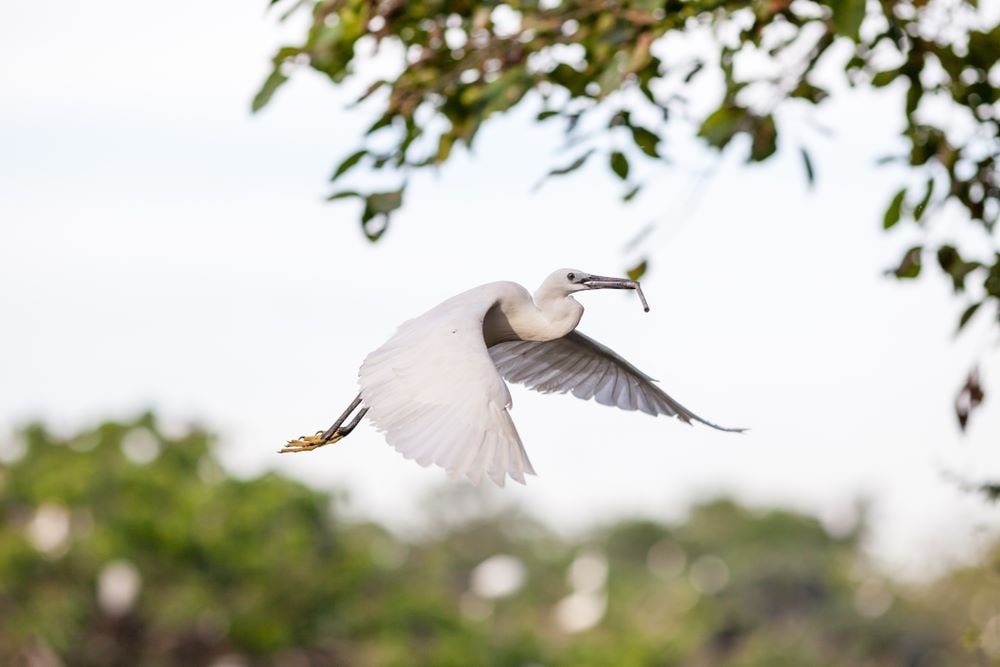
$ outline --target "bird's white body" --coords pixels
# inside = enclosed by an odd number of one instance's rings
[[[484,334],[484,322],[495,305],[503,303],[511,317],[491,318],[494,336],[507,337],[502,321],[520,327],[531,316],[522,312],[532,300],[524,288],[512,283],[491,283],[454,296],[422,315],[404,323],[388,341],[366,357],[359,372],[362,401],[369,408],[368,417],[395,449],[424,466],[436,464],[457,475],[463,474],[478,483],[484,473],[500,484],[508,474],[523,483],[525,474],[535,473],[508,412],[511,402],[510,393],[491,362]]]
[[[359,371],[360,397],[370,419],[395,449],[424,466],[436,464],[455,476],[464,476],[477,484],[485,474],[500,486],[508,475],[519,483],[534,472],[509,413],[511,397],[503,378],[543,392],[571,392],[576,396],[623,408],[705,422],[662,392],[651,380],[609,349],[575,331],[584,309],[571,293],[598,287],[620,287],[612,281],[566,268],[551,275],[533,297],[524,287],[512,282],[489,283],[454,296],[420,316],[403,323],[389,340],[366,357]]]

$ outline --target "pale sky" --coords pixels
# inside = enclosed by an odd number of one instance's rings
[[[660,380],[665,390],[706,419],[752,429],[740,437],[512,386],[513,416],[539,476],[501,490],[483,487],[491,502],[520,504],[561,530],[577,530],[623,514],[677,519],[692,502],[722,493],[758,507],[786,506],[817,514],[833,528],[843,526],[861,500],[872,505],[872,554],[901,573],[916,573],[968,557],[997,531],[996,510],[944,479],[951,472],[976,480],[1000,477],[995,334],[983,316],[958,340],[951,335],[962,306],[939,276],[902,286],[881,274],[918,235],[912,228],[883,234],[880,213],[907,173],[873,163],[898,145],[900,92],[844,94],[816,111],[790,109],[780,156],[763,166],[746,167],[738,150],[719,159],[680,133],[666,145],[674,164],[647,167],[647,192],[636,206],[623,206],[603,164],[531,192],[541,173],[566,160],[555,126],[534,127],[531,109],[488,123],[472,157],[462,153],[445,169],[413,177],[405,207],[377,246],[361,237],[354,206],[325,204],[326,180],[337,160],[356,148],[371,113],[344,110],[346,95],[312,72],[300,72],[261,115],[250,116],[248,102],[267,72],[273,47],[299,30],[264,13],[264,2],[175,3],[170,9],[121,0],[88,5],[16,1],[0,11],[0,211],[4,240],[0,247],[0,427],[8,432],[36,417],[67,431],[152,408],[174,425],[197,420],[221,434],[223,460],[240,475],[275,467],[320,488],[347,490],[351,509],[404,529],[420,524],[423,497],[448,482],[443,471],[404,460],[367,423],[341,444],[308,454],[276,455],[283,440],[324,428],[356,394],[356,367],[401,322],[459,291],[490,280],[515,280],[532,289],[553,269],[567,265],[603,275],[619,273],[635,258],[623,246],[650,219],[659,224],[646,246],[653,268],[642,283],[653,311],[645,315],[632,294],[586,294],[582,329]],[[989,397],[963,438],[952,414],[953,397],[971,363],[981,356]],[[802,139],[810,145],[818,172],[817,188],[807,191],[797,148]],[[831,138],[808,128],[806,117],[833,130]],[[960,225],[944,224],[937,239],[961,233]]]

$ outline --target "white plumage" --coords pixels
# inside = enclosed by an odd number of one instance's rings
[[[511,398],[504,379],[544,393],[567,393],[623,409],[676,417],[687,423],[697,421],[723,431],[740,431],[716,426],[692,413],[656,386],[653,380],[608,348],[575,330],[584,310],[572,295],[579,291],[604,288],[637,289],[645,307],[640,287],[635,281],[597,276],[572,269],[562,269],[550,275],[533,297],[522,286],[509,282],[489,283],[452,297],[424,314],[402,324],[390,339],[366,357],[359,371],[360,396],[325,434],[291,442],[282,452],[313,449],[346,436],[365,414],[398,452],[424,466],[438,465],[454,477],[465,477],[478,484],[484,475],[502,487],[507,476],[523,484],[526,475],[535,473],[509,413]],[[359,403],[364,407],[347,427],[340,426]]]
[[[369,410],[368,417],[394,448],[423,466],[436,464],[454,475],[464,475],[477,484],[485,473],[500,486],[507,475],[524,484],[524,474],[535,474],[507,409],[511,406],[510,393],[490,359],[483,333],[483,324],[486,314],[496,301],[498,291],[494,285],[486,285],[448,300],[425,314],[401,325],[396,334],[364,360],[359,373],[362,401]]]

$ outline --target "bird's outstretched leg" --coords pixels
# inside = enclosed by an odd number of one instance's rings
[[[368,408],[361,409],[346,426],[342,425],[360,404],[362,399],[360,393],[326,432],[319,432],[312,436],[303,436],[298,439],[289,441],[285,447],[278,451],[284,453],[310,451],[322,446],[336,442],[344,438],[356,427],[367,412]]]

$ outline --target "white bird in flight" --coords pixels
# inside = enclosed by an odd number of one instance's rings
[[[585,309],[572,295],[592,289],[636,289],[645,310],[649,310],[638,281],[600,276],[573,269],[560,269],[549,275],[533,296],[518,283],[504,281],[485,284],[454,296],[420,316],[403,323],[389,340],[365,358],[359,371],[360,393],[333,425],[323,433],[291,441],[280,452],[309,451],[345,438],[366,414],[394,449],[423,466],[438,465],[454,477],[466,477],[477,485],[485,474],[501,488],[507,476],[524,485],[526,474],[535,474],[509,412],[512,400],[504,379],[543,393],[565,393],[628,410],[675,417],[686,423],[696,421],[722,431],[739,432],[745,429],[724,428],[699,417],[662,391],[652,379],[608,348],[576,330]],[[343,423],[361,406],[347,426]]]

